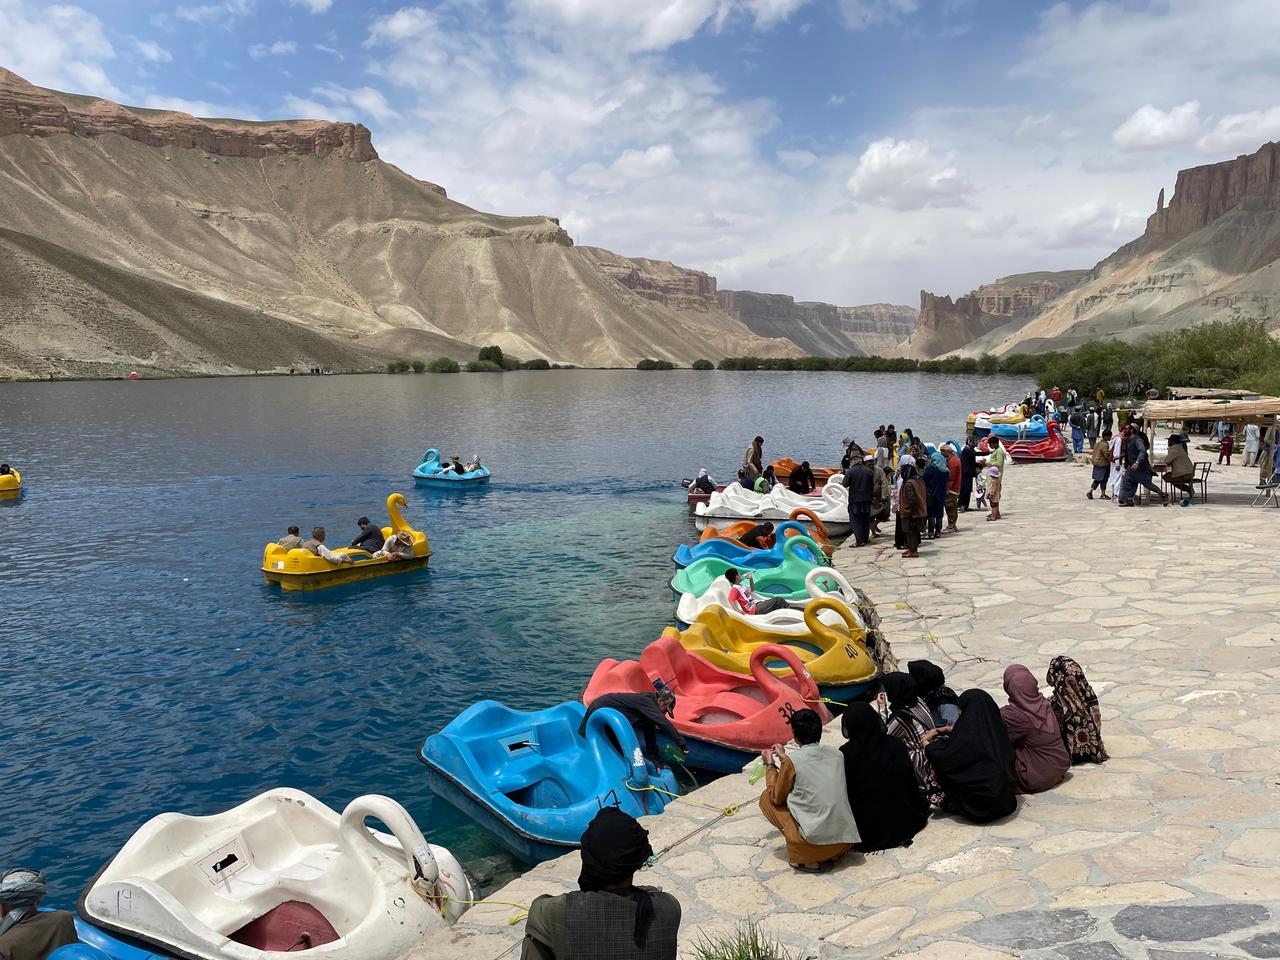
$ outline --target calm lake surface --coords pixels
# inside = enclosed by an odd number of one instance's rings
[[[751,436],[764,434],[766,457],[788,455],[822,464],[839,460],[841,437],[869,438],[876,425],[891,421],[931,440],[962,435],[966,412],[1024,395],[1031,383],[1021,378],[892,374],[575,371],[469,375],[325,377],[0,385],[0,456],[24,472],[26,497],[0,505],[0,599],[5,639],[0,685],[5,717],[0,764],[4,862],[47,868],[54,902],[64,906],[143,821],[164,810],[215,813],[276,785],[302,788],[338,810],[361,793],[385,793],[404,803],[432,842],[447,844],[484,877],[513,867],[491,839],[430,793],[416,753],[424,738],[479,698],[531,709],[576,697],[601,658],[634,656],[672,620],[671,554],[695,534],[678,481],[703,467],[730,479]],[[409,522],[428,531],[433,551],[429,573],[296,597],[265,587],[258,569],[262,546],[293,525],[326,525],[333,546],[350,541],[362,512],[385,521],[385,498],[393,490],[407,495]],[[494,470],[493,486],[460,495],[415,489],[409,474],[429,445],[466,457],[477,452]]]

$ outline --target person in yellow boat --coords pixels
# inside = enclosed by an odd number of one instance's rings
[[[302,548],[306,549],[336,566],[345,563],[354,563],[353,559],[345,553],[331,551],[324,543],[326,532],[323,526],[313,528],[312,537],[302,543]]]
[[[302,546],[303,541],[300,537],[300,531],[298,526],[292,525],[287,528],[287,534],[278,540],[277,544],[288,550],[294,549]]]
[[[349,544],[353,548],[362,549],[372,553],[378,551],[383,547],[384,539],[381,529],[378,525],[372,523],[367,516],[361,516],[357,521],[361,533]]]
[[[413,555],[413,543],[411,535],[406,531],[401,531],[394,534],[384,542],[382,548],[372,554],[375,559],[385,559],[393,561],[400,560]]]
[[[38,906],[47,890],[47,879],[41,871],[27,869],[13,869],[0,876],[0,956],[8,960],[42,960],[58,948],[78,942],[72,915],[67,911],[38,911]]]
[[[8,463],[0,463],[0,475],[10,475],[13,473],[12,469]]]

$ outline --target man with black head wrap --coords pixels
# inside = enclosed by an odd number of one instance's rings
[[[47,889],[47,882],[44,874],[39,871],[26,869],[14,869],[0,875],[0,957],[4,960],[42,960],[59,947],[78,942],[72,915],[66,911],[38,912],[38,906]]]
[[[681,909],[676,898],[655,888],[634,886],[634,875],[653,854],[646,831],[632,817],[615,807],[605,807],[597,814],[581,838],[581,868],[578,891],[555,896],[544,895],[535,899],[530,908],[520,960],[675,960]]]

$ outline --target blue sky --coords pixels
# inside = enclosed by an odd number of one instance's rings
[[[447,188],[453,198],[493,213],[557,215],[577,241],[708,270],[729,286],[846,303],[917,302],[920,288],[957,295],[1002,274],[1089,266],[1139,233],[1161,187],[1171,190],[1177,169],[1249,152],[1280,133],[1280,2],[1265,0],[1119,0],[1049,3],[1001,0],[402,0],[82,0],[63,4],[0,0],[0,63],[42,85],[207,116],[336,118],[365,122],[383,159]]]

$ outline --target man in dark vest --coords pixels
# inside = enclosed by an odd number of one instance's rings
[[[39,871],[26,869],[15,869],[0,875],[0,956],[7,960],[43,960],[58,947],[78,942],[72,915],[66,911],[38,911],[38,906],[47,889],[47,882],[44,874]]]
[[[582,869],[578,880],[579,890],[555,896],[537,896],[529,911],[520,960],[676,960],[681,908],[675,897],[652,887],[637,887],[633,876],[653,854],[647,832],[632,817],[615,807],[605,807],[598,813],[581,837]]]

